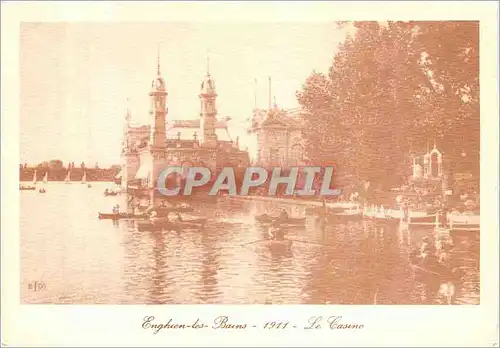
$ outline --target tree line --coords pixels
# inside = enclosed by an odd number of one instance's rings
[[[305,112],[305,126],[303,133],[306,144],[305,152],[311,162],[337,166],[339,176],[346,174],[353,176],[356,182],[381,188],[395,187],[404,183],[411,174],[413,154],[423,155],[435,145],[441,151],[446,162],[446,174],[452,177],[454,172],[469,172],[479,175],[480,132],[479,115],[479,21],[390,22],[338,22],[339,27],[354,25],[355,33],[349,36],[340,44],[327,74],[312,72],[297,95],[298,100]]]
[[[43,176],[48,172],[48,181],[63,181],[69,171],[71,172],[70,179],[73,181],[77,181],[81,180],[85,172],[87,175],[87,181],[114,181],[121,168],[121,165],[113,165],[108,168],[100,168],[97,162],[94,166],[88,167],[83,161],[75,167],[75,163],[71,161],[66,165],[60,160],[52,160],[48,161],[44,161],[34,166],[28,166],[28,164],[20,164],[19,169],[21,181],[31,181],[36,170],[37,174],[37,179],[42,180]]]

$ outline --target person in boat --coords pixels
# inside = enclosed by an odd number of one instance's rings
[[[283,208],[279,216],[279,220],[282,221],[287,221],[289,218],[287,211],[284,209]]]
[[[432,243],[429,237],[423,237],[420,249],[421,255],[422,264],[425,266],[433,267],[438,263],[438,259],[436,255],[437,253],[434,243]]]
[[[139,215],[141,214],[140,209],[140,204],[136,204],[136,205],[133,209],[134,216],[135,215]]]
[[[272,223],[268,230],[268,236],[270,240],[275,241],[280,240],[284,240],[284,231],[280,228],[280,224],[279,221],[276,221]]]
[[[150,214],[150,220],[153,224],[154,223],[158,222],[158,215],[156,211],[157,210],[152,210]],[[165,217],[165,220],[168,221],[168,213]]]
[[[408,222],[409,218],[409,205],[407,201],[405,199],[402,203],[403,213],[403,221]]]
[[[113,207],[112,212],[113,210],[113,214],[120,214],[120,206],[117,204]]]
[[[107,195],[109,194],[109,190],[107,189],[105,189],[104,194]]]

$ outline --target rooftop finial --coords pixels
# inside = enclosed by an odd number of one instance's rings
[[[130,102],[130,98],[127,98],[127,106],[126,119],[127,123],[129,123],[131,119],[131,113]]]
[[[206,66],[207,72],[207,76],[210,76],[210,58],[209,54],[210,54],[209,48],[207,48],[207,68]]]
[[[160,46],[158,43],[157,56],[157,74],[160,75]]]
[[[269,76],[268,79],[269,84],[268,89],[268,108],[270,111],[271,107],[271,76]]]

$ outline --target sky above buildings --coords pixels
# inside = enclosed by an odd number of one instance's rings
[[[21,27],[20,82],[21,111],[20,120],[20,161],[32,164],[51,159],[99,164],[103,166],[119,163],[125,113],[128,105],[132,112],[132,123],[137,125],[150,123],[148,111],[150,103],[148,93],[156,74],[158,49],[160,53],[161,72],[166,81],[168,96],[168,119],[199,119],[200,107],[199,94],[201,82],[207,71],[207,55],[210,73],[214,78],[218,95],[217,106],[220,118],[231,117],[230,131],[233,138],[239,137],[240,148],[248,147],[252,157],[256,152],[256,144],[246,133],[247,120],[252,114],[257,99],[257,107],[268,108],[268,75],[272,78],[272,94],[281,108],[297,108],[296,92],[313,71],[327,72],[339,42],[343,41],[347,32],[339,29],[332,23],[285,23],[281,24],[259,23],[176,23],[154,24],[148,23],[120,24],[23,23]]]

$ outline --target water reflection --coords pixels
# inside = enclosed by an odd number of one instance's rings
[[[286,237],[293,241],[291,249],[270,247],[264,240],[267,234],[267,226],[256,223],[255,216],[263,213],[276,214],[284,208],[292,218],[305,216],[305,206],[292,207],[275,203],[226,200],[218,203],[198,206],[195,214],[208,217],[210,221],[203,231],[161,232],[139,232],[134,221],[97,220],[96,216],[98,211],[107,212],[115,203],[126,207],[126,196],[106,197],[102,195],[105,185],[96,183],[89,189],[80,185],[48,184],[47,193],[42,196],[34,192],[21,192],[21,212],[39,212],[35,214],[21,213],[21,296],[24,303],[98,303],[121,304],[208,303],[234,304],[238,303],[393,304],[443,303],[436,295],[438,284],[427,284],[415,278],[408,264],[408,252],[429,230],[409,230],[362,221],[320,225],[313,216],[308,218],[304,227],[290,229]],[[479,254],[471,252],[479,242],[466,239],[469,246],[463,246],[464,281],[459,298],[460,303],[479,303]],[[27,290],[26,284],[34,279],[44,280],[48,289],[37,293]]]

